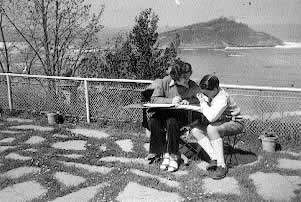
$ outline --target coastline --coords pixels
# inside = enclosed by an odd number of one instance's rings
[[[285,41],[284,40],[283,45],[263,46],[231,46],[221,47],[203,46],[187,46],[179,47],[179,50],[188,51],[199,50],[203,49],[218,50],[236,50],[253,49],[259,49],[276,48],[282,48],[286,49],[293,48],[301,48],[301,42],[293,42]]]

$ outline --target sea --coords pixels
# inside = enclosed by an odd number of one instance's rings
[[[265,32],[280,39],[285,43],[281,46],[271,47],[250,47],[246,48],[232,47],[228,47],[225,49],[185,49],[181,50],[179,56],[192,64],[193,70],[192,79],[199,80],[206,74],[216,74],[220,79],[223,84],[251,85],[260,86],[285,87],[301,88],[301,24],[254,24],[249,26],[255,30],[261,32]]]
[[[218,76],[221,83],[225,84],[244,85],[266,86],[277,87],[288,87],[301,88],[301,42],[288,42],[288,41],[281,45],[274,47],[227,47],[224,49],[210,49],[206,48],[190,49],[181,49],[178,56],[191,64],[193,69],[192,80],[199,80],[206,74],[214,74]]]

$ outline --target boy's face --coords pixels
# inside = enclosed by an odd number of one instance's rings
[[[206,96],[211,98],[216,97],[214,96],[218,93],[218,89],[216,88],[212,89],[214,90],[209,90],[201,89],[201,92],[206,95]]]

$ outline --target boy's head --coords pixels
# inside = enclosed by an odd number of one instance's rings
[[[214,75],[213,75],[207,74],[209,75],[205,75],[201,80],[199,84],[200,87],[202,92],[203,93],[209,97],[213,97],[218,93],[219,89],[219,78]]]

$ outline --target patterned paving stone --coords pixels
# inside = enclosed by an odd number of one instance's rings
[[[300,189],[301,180],[301,176],[284,176],[277,173],[268,173],[258,172],[249,176],[251,180],[252,179],[255,186],[258,194],[262,196],[264,200],[284,201],[288,201],[295,197],[296,197],[296,195],[294,191]]]
[[[118,161],[124,163],[134,163],[148,165],[148,161],[144,160],[146,159],[136,158],[131,158],[121,157],[107,156],[109,157],[104,157],[99,160],[99,161],[110,162],[116,162]]]
[[[17,138],[10,137],[8,138],[7,138],[0,140],[0,143],[11,143]]]
[[[280,153],[287,154],[298,157],[299,156],[301,156],[301,152],[297,153],[298,152],[286,151],[280,151]]]
[[[7,122],[11,122],[26,123],[31,123],[34,121],[30,119],[15,118],[7,118],[6,120]]]
[[[91,172],[98,172],[103,174],[107,174],[108,173],[115,168],[110,168],[102,166],[91,165],[85,164],[69,162],[59,161],[58,162],[63,164],[67,166],[70,166],[87,170]]]
[[[103,145],[99,146],[99,150],[102,151],[106,151],[107,149],[107,145],[105,144],[101,144]]]
[[[17,134],[24,133],[22,131],[18,131],[8,130],[0,130],[0,133],[7,134]]]
[[[24,166],[25,167],[21,167],[10,170],[1,175],[3,177],[12,178],[10,179],[15,179],[23,176],[26,175],[34,173],[36,173],[40,172],[41,169],[36,167],[32,167]]]
[[[83,155],[77,154],[67,154],[63,155],[59,155],[61,156],[69,158],[76,159],[83,157]]]
[[[23,156],[17,153],[11,153],[5,156],[6,159],[19,160],[23,160],[24,161],[29,160],[33,159],[31,158],[33,157]]]
[[[12,149],[16,147],[13,146],[0,146],[0,152],[3,152],[9,149]]]
[[[35,199],[47,193],[47,189],[42,186],[38,183],[34,181],[27,181],[29,182],[24,182],[16,184],[12,186],[7,187],[1,190],[0,191],[0,201],[3,202],[19,202],[30,201]]]
[[[52,147],[59,149],[70,150],[86,150],[85,144],[86,146],[87,141],[79,140],[71,140],[69,141],[61,142],[57,142],[53,144],[52,143]]]
[[[178,170],[177,172],[173,172],[173,174],[177,176],[182,176],[190,174],[189,173],[189,171],[185,170]]]
[[[53,137],[66,138],[70,137],[69,136],[62,134],[54,134]]]
[[[89,129],[79,128],[75,129],[69,129],[71,132],[77,134],[82,135],[87,137],[100,139],[109,137],[109,134],[106,133],[102,131]]]
[[[108,184],[107,183],[103,183],[95,186],[92,186],[81,189],[80,190],[64,196],[57,198],[51,202],[67,202],[65,201],[74,202],[87,202],[94,198],[95,195],[99,192],[106,186],[108,186]]]
[[[127,140],[121,140],[115,141],[116,145],[117,143],[118,145],[123,151],[128,152],[132,152],[133,146],[133,144],[131,140],[129,139],[125,139]]]
[[[227,194],[231,194],[240,195],[239,182],[232,177],[227,177],[220,180],[214,180],[210,178],[205,178],[203,181],[203,188],[206,193],[214,193]]]
[[[148,153],[149,151],[149,146],[150,144],[149,143],[145,143],[143,146]]]
[[[165,184],[171,187],[181,188],[180,187],[180,183],[176,181],[165,179],[167,178],[163,178],[155,175],[152,175],[146,172],[135,169],[131,169],[130,171],[135,174],[139,176],[153,178],[159,180],[160,182]]]
[[[301,160],[297,160],[285,159],[278,159],[278,167],[284,169],[288,169],[301,170]]]
[[[58,181],[68,187],[72,186],[76,186],[86,181],[86,179],[82,177],[73,175],[66,172],[56,172],[54,176]]]
[[[30,148],[23,151],[33,152],[37,152],[39,150],[32,148]]]
[[[179,194],[177,193],[173,193],[169,192],[161,191],[151,188],[143,186],[134,182],[129,182],[128,184],[122,192],[121,191],[116,199],[116,200],[122,202],[133,202],[131,201],[148,202],[152,201],[161,202],[174,202],[181,201],[183,200]]]
[[[29,138],[25,143],[26,144],[38,144],[44,141],[45,139],[45,138],[38,136],[33,136]]]
[[[51,127],[46,127],[35,125],[19,125],[17,126],[12,126],[8,128],[12,129],[16,129],[29,130],[36,130],[44,132],[51,131],[55,128]]]

